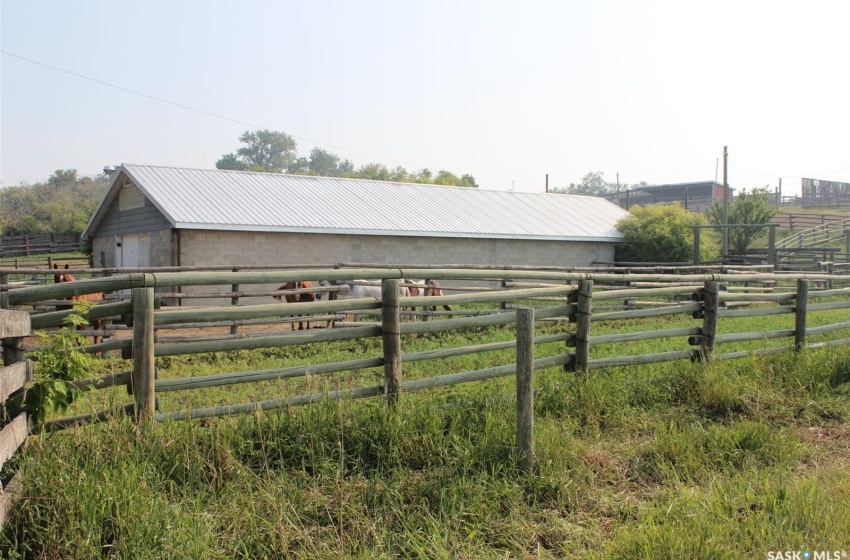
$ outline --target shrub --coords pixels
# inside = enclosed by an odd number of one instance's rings
[[[629,215],[618,222],[617,227],[625,236],[625,242],[617,247],[616,260],[626,262],[681,262],[693,260],[693,226],[706,224],[704,217],[690,212],[677,205],[666,205],[638,206],[632,208]],[[700,260],[707,261],[716,258],[718,251],[716,243],[711,237],[704,235],[701,237]]]
[[[86,338],[76,332],[76,327],[89,324],[82,316],[94,304],[82,301],[74,304],[74,312],[66,318],[65,324],[55,335],[40,331],[35,332],[40,339],[39,348],[33,353],[35,370],[32,381],[25,391],[10,400],[13,409],[25,409],[32,422],[37,425],[44,422],[49,412],[64,412],[76,399],[80,392],[71,382],[86,378],[92,368],[92,358],[80,348],[87,343]]]

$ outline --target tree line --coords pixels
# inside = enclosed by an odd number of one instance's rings
[[[575,194],[582,195],[601,196],[619,191],[624,191],[630,188],[648,185],[645,181],[633,184],[612,182],[608,181],[604,178],[604,172],[588,172],[579,183],[571,183],[567,186],[551,188],[550,192],[565,194]]]
[[[224,154],[216,163],[217,169],[321,176],[364,179],[386,181],[470,187],[479,187],[472,174],[457,175],[446,170],[440,170],[435,174],[427,168],[413,172],[401,166],[390,168],[382,164],[369,163],[356,168],[352,162],[324,149],[315,147],[308,156],[298,156],[297,144],[293,137],[283,132],[264,129],[255,131],[246,131],[238,139],[244,145],[235,152]]]
[[[81,234],[110,184],[110,176],[102,174],[92,177],[79,177],[74,169],[56,170],[45,182],[0,188],[0,235],[77,235]],[[239,139],[245,145],[234,153],[226,154],[216,163],[216,168],[270,172],[284,172],[311,175],[473,187],[478,186],[470,174],[459,177],[443,169],[435,175],[427,169],[412,173],[400,166],[390,169],[381,164],[371,163],[357,168],[349,161],[320,148],[314,148],[308,157],[297,157],[295,140],[284,133],[262,130],[256,132],[246,131]],[[676,262],[689,260],[692,255],[692,225],[722,224],[722,208],[716,203],[706,214],[694,214],[675,205],[636,206],[617,226],[626,236],[626,242],[618,247],[617,261]],[[770,203],[771,195],[766,189],[754,189],[749,192],[743,192],[729,205],[728,224],[768,224],[778,210]],[[552,191],[571,194],[600,195],[615,191],[617,185],[606,181],[601,172],[589,172],[578,182]],[[730,251],[742,255],[754,241],[765,234],[766,228],[734,229],[729,232]],[[719,244],[709,234],[702,244],[703,260],[707,261],[717,257]],[[620,190],[629,186],[620,184]]]
[[[45,182],[0,188],[0,233],[5,236],[14,235],[76,235],[81,234],[109,185],[109,175],[98,175],[94,177],[79,177],[75,169],[56,170]]]

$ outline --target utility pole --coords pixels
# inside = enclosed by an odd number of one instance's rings
[[[722,247],[722,256],[725,258],[728,254],[728,191],[727,164],[728,156],[727,147],[724,145],[723,152],[723,205],[722,220],[723,224]]]
[[[619,174],[617,171],[616,175],[617,191],[616,203],[619,207],[620,205],[620,187]]]
[[[782,178],[780,177],[778,181],[778,189],[779,193],[778,196],[778,206],[780,206],[781,208],[782,202]]]

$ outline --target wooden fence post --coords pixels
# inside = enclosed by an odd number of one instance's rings
[[[131,380],[135,406],[135,415],[137,420],[153,419],[155,407],[155,385],[154,334],[154,299],[153,288],[134,288],[132,293],[133,301],[133,371]]]
[[[501,301],[500,304],[500,311],[503,312],[507,310],[507,304],[505,301]],[[503,279],[502,281],[501,279],[501,289],[503,290],[507,290],[507,281]]]
[[[578,373],[588,373],[589,349],[589,339],[591,323],[593,280],[584,280],[579,282],[577,297],[576,328],[575,339],[575,350],[574,371]]]
[[[231,290],[233,294],[231,298],[231,306],[239,306],[239,297],[237,294],[240,288],[240,284],[231,284]],[[236,324],[230,325],[230,334],[238,334],[238,328]],[[239,271],[235,266],[232,270],[234,273]]]
[[[693,264],[696,266],[700,265],[701,261],[700,256],[700,240],[701,228],[695,226],[693,229],[694,240],[693,245]]]
[[[399,292],[399,279],[383,279],[382,284],[382,327],[383,353],[385,380],[385,392],[389,406],[394,409],[398,402],[402,376],[401,364],[400,321]]]
[[[699,355],[702,362],[705,363],[709,360],[714,349],[717,323],[717,315],[719,304],[719,282],[706,282],[703,291],[703,324],[699,341]]]
[[[430,283],[432,279],[427,278],[423,280],[424,286],[422,291],[422,295],[427,296],[432,296],[431,292]],[[422,306],[423,314],[422,320],[427,322],[431,319],[431,315],[430,306]]]
[[[795,306],[795,317],[794,346],[796,351],[800,351],[805,347],[806,339],[807,308],[808,292],[808,287],[809,281],[805,279],[798,279],[797,284]]]
[[[526,473],[531,473],[533,468],[533,401],[534,379],[534,308],[519,308],[517,312],[516,343],[516,384],[517,406],[517,446],[519,454],[519,468]]]
[[[9,273],[0,273],[0,309],[9,309],[10,305],[8,300],[9,280]]]

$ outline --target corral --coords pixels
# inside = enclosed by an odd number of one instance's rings
[[[197,468],[210,487],[195,504],[152,508],[149,518],[128,516],[120,496],[113,513],[97,514],[94,519],[117,519],[130,526],[94,528],[97,539],[125,554],[146,526],[177,536],[183,523],[155,521],[178,511],[193,511],[216,496],[225,497],[248,464],[249,476],[259,480],[315,478],[330,480],[346,493],[397,464],[414,469],[371,498],[344,497],[343,503],[366,498],[390,527],[403,532],[407,545],[382,532],[358,537],[341,532],[335,554],[414,554],[403,522],[387,509],[398,492],[421,496],[405,506],[419,519],[447,515],[454,525],[437,549],[487,552],[524,550],[538,542],[538,554],[559,556],[589,541],[607,551],[602,531],[576,541],[558,528],[541,525],[544,519],[570,519],[594,511],[590,500],[575,501],[590,489],[586,477],[613,476],[612,468],[623,469],[643,487],[657,493],[683,475],[690,489],[720,472],[735,474],[738,463],[776,470],[792,463],[783,455],[788,434],[770,434],[756,419],[765,403],[752,401],[738,367],[720,375],[712,365],[742,358],[746,367],[755,367],[754,354],[793,355],[792,349],[841,348],[847,345],[848,276],[712,273],[689,275],[585,273],[540,270],[370,269],[123,274],[65,284],[17,288],[6,293],[4,303],[19,306],[90,291],[133,290],[133,301],[101,304],[108,316],[133,314],[133,342],[114,339],[98,350],[132,345],[133,368],[80,382],[78,386],[108,390],[88,393],[75,419],[54,419],[34,430],[54,430],[129,414],[161,421],[134,429],[138,459],[108,459],[85,443],[94,464],[145,468],[141,488],[153,484],[162,468],[173,496],[194,495],[181,481]],[[151,546],[152,554],[190,555],[202,549],[214,557],[291,553],[318,558],[328,543],[314,532],[327,521],[310,522],[315,495],[295,504],[268,489],[251,491],[293,509],[284,514],[251,508],[213,514],[228,526],[212,523],[189,541],[164,539]],[[306,278],[330,280],[351,277],[383,279],[386,297],[323,302],[156,310],[152,290],[180,285],[279,284]],[[381,321],[297,332],[220,334],[214,339],[168,340],[167,327],[203,323],[309,317],[350,312],[376,313]],[[527,514],[541,540],[515,527],[501,526],[523,542],[504,543],[467,516],[483,514],[470,504],[467,482],[528,487],[515,498],[494,497],[523,512],[538,499],[547,511]],[[698,399],[707,428],[678,421],[665,428],[667,414],[660,407],[643,413],[659,417],[656,438],[647,449],[646,418],[619,417],[615,409],[637,410],[631,402],[677,403],[679,399]],[[407,276],[504,285],[498,290],[450,291],[445,296],[393,299],[397,282]],[[20,506],[29,523],[13,514],[14,535],[43,534],[52,521],[30,496]],[[586,429],[591,440],[612,430],[643,442],[643,451],[592,448],[578,439]],[[260,538],[229,523],[245,516],[295,523],[291,528]],[[424,315],[428,321],[404,320],[402,307],[444,303],[471,315]],[[180,464],[156,466],[149,457],[174,453],[174,444],[188,451],[196,440],[212,450],[209,458],[176,457]],[[418,483],[431,475],[458,506],[442,502],[431,514],[419,508],[420,500],[440,499]],[[87,440],[88,427],[65,439],[35,440],[31,450]],[[656,368],[653,380],[640,381],[644,369],[668,361],[682,361],[686,374]],[[23,358],[25,340],[3,341],[7,363]],[[200,352],[200,362],[223,365],[224,372],[202,371],[180,357]],[[250,413],[234,430],[205,418]],[[123,450],[123,422],[114,420],[103,427]],[[639,536],[615,545],[614,553],[636,556]],[[351,527],[355,520],[341,511],[329,505],[334,525]],[[62,317],[51,312],[31,315],[36,326],[56,324]],[[686,523],[692,509],[663,506],[677,523]],[[310,426],[297,424],[296,406],[311,403],[304,417],[317,418]],[[512,376],[516,375],[516,414],[509,424],[502,413],[514,409]],[[619,503],[625,526],[638,513]],[[218,549],[202,534],[229,536]],[[238,451],[228,456],[227,445],[257,454],[259,463]],[[604,384],[617,383],[617,393],[594,394]],[[66,469],[78,458],[72,453],[56,463]],[[427,389],[439,397],[426,402],[416,394]],[[346,410],[353,399],[367,397],[363,406]],[[840,366],[829,383],[844,384]],[[835,431],[819,417],[820,434]],[[771,369],[764,374],[780,378],[791,374]],[[776,491],[773,483],[763,489],[766,500]],[[123,385],[132,388],[132,404],[123,395]],[[30,478],[48,466],[31,465]],[[98,401],[109,408],[87,413]],[[793,487],[788,502],[801,503]],[[726,517],[706,514],[714,525]],[[64,489],[51,503],[64,503]],[[157,377],[154,362],[168,372]],[[231,363],[244,364],[240,372],[226,366]],[[175,422],[193,416],[201,423]],[[795,376],[789,383],[811,383]],[[329,474],[336,460],[340,474]],[[106,494],[93,503],[110,503]],[[465,446],[475,440],[479,452]]]
[[[848,277],[835,275],[750,273],[668,276],[653,274],[576,273],[541,270],[432,269],[392,269],[371,268],[233,272],[173,272],[127,274],[57,285],[19,288],[3,294],[7,305],[19,305],[95,292],[133,290],[133,301],[105,303],[89,311],[90,319],[133,317],[133,335],[86,347],[90,353],[121,349],[134,359],[134,370],[85,383],[93,386],[134,385],[135,413],[161,419],[211,416],[301,404],[330,395],[301,395],[290,399],[234,404],[206,410],[154,412],[155,391],[170,391],[383,367],[386,375],[383,385],[348,388],[332,393],[333,398],[372,396],[514,374],[516,365],[507,364],[479,371],[453,373],[428,379],[401,382],[401,363],[516,347],[515,341],[502,346],[436,350],[419,355],[402,353],[399,336],[514,324],[518,321],[517,301],[531,306],[533,321],[575,322],[575,330],[535,340],[531,331],[532,344],[558,343],[576,347],[574,352],[557,351],[535,363],[537,367],[563,366],[582,373],[595,368],[652,363],[684,359],[726,359],[803,347],[808,334],[830,333],[850,328],[850,322],[840,321],[814,328],[806,323],[807,311],[850,309],[850,288],[833,286],[848,282]],[[311,344],[367,338],[384,337],[384,355],[324,364],[315,364],[256,372],[239,372],[199,378],[154,381],[154,357]],[[383,298],[357,298],[305,303],[284,303],[203,308],[163,308],[155,312],[155,288],[296,282],[309,278],[332,281],[351,277],[383,281]],[[595,338],[589,334],[592,322],[684,315],[702,320],[693,326]],[[503,289],[454,287],[451,295],[398,298],[398,285],[407,276],[503,284]],[[796,318],[792,329],[716,335],[717,318],[749,317],[788,314]],[[666,352],[590,359],[589,348],[601,344],[620,344],[628,341],[679,338],[679,348]],[[235,326],[328,321],[337,328],[306,331],[236,332]],[[230,325],[232,334],[169,337],[163,332],[168,328]],[[61,325],[70,310],[32,315],[33,329]],[[758,345],[716,355],[715,343],[737,343],[756,340]],[[450,311],[407,311],[419,307],[452,304],[467,307]],[[361,323],[344,320],[350,314],[375,316],[379,321]],[[776,339],[791,339],[792,344],[761,346]],[[818,345],[846,344],[850,338],[837,338]],[[70,422],[84,422],[104,416],[99,413]],[[817,282],[822,289],[809,291],[809,281]],[[807,304],[814,297],[828,302]],[[593,282],[602,283],[593,294]],[[270,294],[286,294],[294,291],[284,290]]]

